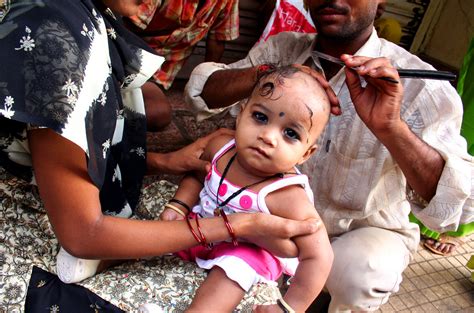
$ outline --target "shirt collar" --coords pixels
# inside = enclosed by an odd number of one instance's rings
[[[381,43],[378,36],[376,31],[374,27],[369,38],[365,44],[354,54],[358,56],[376,57],[380,57],[381,53],[380,54],[381,48]]]
[[[374,27],[369,38],[366,42],[354,55],[360,56],[375,57],[379,57],[381,49],[381,43]],[[295,62],[298,64],[303,64],[311,67],[317,70],[323,74],[323,71],[318,58],[312,59],[311,53],[316,45],[317,35],[316,35],[311,45],[310,45],[304,50],[302,52]]]

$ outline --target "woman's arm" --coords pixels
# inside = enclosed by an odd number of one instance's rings
[[[293,238],[294,241],[299,251],[299,264],[290,286],[283,298],[296,312],[304,312],[311,304],[323,288],[330,272],[333,260],[333,253],[325,227],[323,225],[318,231],[314,233]],[[267,199],[267,204],[273,214],[276,214],[282,217],[300,220],[304,220],[310,218],[319,218],[315,208],[310,202],[304,190],[298,186],[293,186],[271,193]],[[281,313],[281,309],[277,309],[277,305],[259,308],[259,312],[270,312],[274,310]]]
[[[206,136],[198,139],[194,142],[176,151],[165,153],[147,152],[147,174],[152,175],[163,173],[180,175],[190,171],[207,172],[210,168],[210,161],[201,159],[203,153],[210,140],[222,136],[233,136],[234,131],[226,128],[221,128]]]
[[[85,154],[78,146],[48,129],[37,129],[29,132],[29,141],[36,181],[50,221],[60,243],[65,249],[76,257],[98,259],[126,259],[160,255],[165,253],[174,252],[197,245],[185,221],[146,221],[134,220],[102,215],[99,197],[99,191],[88,176]],[[243,214],[236,214],[228,217],[237,235],[253,241],[260,241],[265,237],[267,242],[273,239],[284,240],[296,235],[316,231],[315,222],[298,223],[275,217],[275,219],[269,221],[268,217]],[[221,241],[229,238],[228,232],[221,218],[201,219],[201,227],[208,241]],[[256,228],[260,229],[257,233],[253,233]]]
[[[203,187],[203,183],[207,173],[210,171],[211,162],[214,155],[224,144],[233,138],[233,132],[224,132],[221,130],[218,134],[214,134],[207,142],[200,157],[201,160],[210,166],[204,170],[197,170],[187,173],[180,182],[174,198],[179,201],[171,203],[173,206],[187,215],[194,205],[198,203],[199,199],[199,194]],[[160,216],[160,219],[165,220],[172,220],[183,219],[184,217],[179,215],[178,213],[171,209],[165,209]],[[183,207],[183,203],[188,207]]]

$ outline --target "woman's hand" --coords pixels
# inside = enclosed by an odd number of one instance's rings
[[[344,55],[340,57],[346,63],[346,80],[352,101],[358,114],[361,119],[374,134],[378,137],[389,134],[401,126],[403,122],[400,115],[400,111],[403,94],[403,87],[399,80],[400,79],[397,71],[391,64],[387,58],[372,58],[357,56]],[[362,87],[359,75],[363,77],[367,83],[366,87]],[[393,80],[393,82],[382,79],[387,78]]]
[[[339,115],[341,114],[341,110],[338,98],[329,84],[329,83],[323,75],[315,70],[307,66],[296,64],[291,65],[301,70],[303,72],[308,74],[318,81],[323,88],[325,90],[329,100],[331,109],[331,113],[335,115]]]
[[[192,171],[197,171],[208,172],[210,169],[210,162],[202,160],[200,158],[209,141],[215,137],[225,135],[225,134],[233,136],[234,131],[226,128],[222,128],[204,137],[200,138],[191,144],[184,147],[178,150],[164,154],[149,152],[147,156],[148,174],[156,174],[163,173],[180,175],[181,174]]]
[[[233,226],[236,219],[235,225],[240,226],[235,229],[237,237],[242,238],[264,248],[273,254],[280,257],[298,257],[298,250],[292,238],[298,236],[310,234],[315,232],[321,227],[321,221],[317,219],[310,219],[303,221],[298,221],[284,218],[273,215],[262,213],[256,213],[252,214],[244,213],[233,214],[228,216]]]

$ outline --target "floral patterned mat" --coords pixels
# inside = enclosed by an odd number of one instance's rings
[[[55,274],[55,259],[59,246],[40,201],[35,187],[26,184],[10,176],[0,168],[0,312],[23,312],[23,310],[33,265]],[[206,276],[206,272],[193,263],[185,262],[174,256],[166,256],[126,263],[108,270],[84,281],[80,284],[99,296],[127,312],[136,312],[141,304],[150,302],[158,304],[167,312],[182,312],[191,303],[194,293]],[[144,189],[139,207],[134,218],[141,219],[156,219],[165,203],[174,193],[176,186],[166,181],[159,181],[151,184]],[[279,295],[278,288],[262,284],[254,286],[248,293],[237,308],[235,312],[250,312],[254,305],[274,302]],[[49,312],[61,311],[61,307],[51,305]]]

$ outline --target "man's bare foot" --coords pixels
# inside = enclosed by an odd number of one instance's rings
[[[450,236],[446,234],[441,234],[437,240],[430,238],[425,238],[424,247],[436,254],[447,256],[453,254],[456,250],[456,249],[474,238],[474,233],[463,236],[456,237],[454,236]]]
[[[456,249],[456,245],[450,243],[446,243],[440,242],[434,239],[426,239],[424,245],[431,251],[440,255],[448,256],[449,255],[453,253]]]

